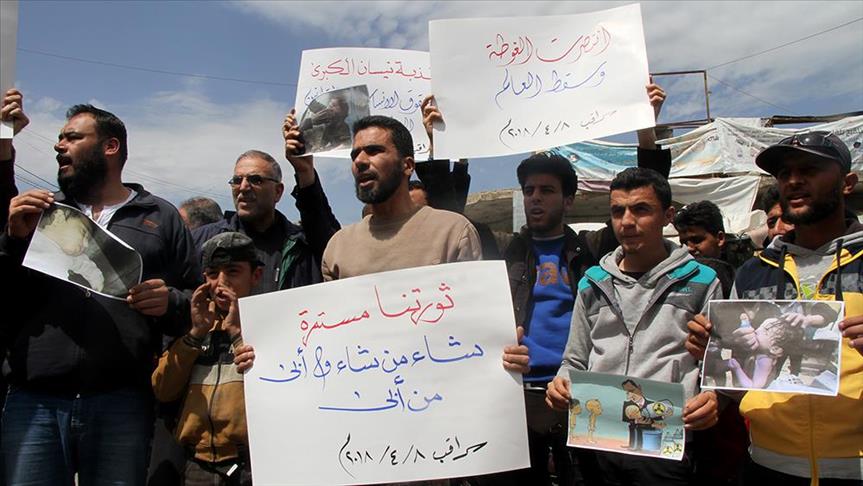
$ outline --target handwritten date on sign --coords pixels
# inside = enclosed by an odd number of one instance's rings
[[[487,445],[489,441],[469,442],[461,442],[457,434],[450,435],[440,446],[430,449],[422,449],[415,444],[398,447],[393,445],[377,448],[358,445],[349,432],[344,442],[338,451],[338,460],[343,471],[353,478],[357,478],[356,474],[360,474],[360,469],[370,466],[397,467],[409,464],[416,464],[426,462],[436,462],[440,464],[465,460],[479,453]]]
[[[602,114],[595,110],[582,120],[577,122],[570,122],[563,120],[555,120],[551,121],[541,120],[537,123],[528,125],[523,123],[514,122],[511,117],[500,131],[498,136],[501,143],[509,148],[515,148],[520,140],[551,136],[566,132],[576,126],[580,127],[584,130],[590,130],[590,128],[599,124],[616,113],[616,109]]]

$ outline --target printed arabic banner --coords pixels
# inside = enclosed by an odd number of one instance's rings
[[[435,129],[435,157],[440,158],[485,157],[527,152],[654,126],[654,114],[645,90],[649,77],[640,6],[635,4],[598,12],[566,16],[440,20],[430,22],[430,48],[434,78],[431,85],[446,123]]]
[[[430,93],[430,61],[428,52],[390,49],[360,48],[328,48],[303,51],[295,105],[298,117],[306,111],[320,95],[339,89],[362,85],[367,86],[369,98],[369,110],[371,115],[385,115],[401,121],[411,132],[417,156],[428,153],[429,141],[422,123],[421,101]],[[348,157],[350,150],[329,151],[325,156]]]
[[[502,367],[503,348],[516,342],[511,297],[503,261],[454,263],[357,277],[240,299],[244,340],[255,347],[256,362],[244,379],[252,467],[256,485],[347,485],[462,477],[529,467],[522,379]]]

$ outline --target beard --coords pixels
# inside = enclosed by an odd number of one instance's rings
[[[402,183],[402,173],[405,167],[404,162],[400,161],[389,173],[379,175],[377,185],[368,189],[361,189],[359,182],[355,180],[356,197],[362,202],[368,204],[379,204],[389,199],[396,191]]]
[[[782,209],[782,221],[796,225],[810,225],[821,221],[834,214],[839,207],[843,197],[842,190],[843,187],[841,179],[830,193],[823,197],[812,201],[811,205],[803,211],[795,214],[790,212],[788,200],[784,196],[780,195],[780,205]]]
[[[97,144],[90,153],[84,154],[78,162],[73,164],[72,174],[64,174],[58,171],[58,185],[61,190],[66,196],[78,201],[86,200],[93,190],[101,186],[105,181],[107,174],[107,160],[101,150],[101,144]],[[58,155],[58,157],[66,157]]]

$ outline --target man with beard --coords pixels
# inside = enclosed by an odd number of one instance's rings
[[[357,198],[362,202],[372,206],[372,212],[359,222],[341,229],[330,240],[324,253],[322,267],[323,279],[327,281],[414,267],[481,259],[481,247],[477,232],[466,218],[456,213],[414,204],[409,193],[409,181],[415,167],[412,137],[406,127],[397,120],[383,116],[367,116],[353,124],[354,137],[351,158]],[[242,373],[250,368],[254,360],[254,349],[247,344],[237,350],[235,362]],[[293,132],[290,147],[301,147],[298,133]],[[449,483],[445,480],[411,484],[442,485]],[[513,352],[513,346],[505,349],[505,353]]]
[[[392,270],[459,261],[477,260],[481,258],[480,243],[476,231],[466,218],[456,213],[415,205],[409,195],[409,179],[415,168],[413,142],[409,131],[399,122],[391,118],[380,116],[370,116],[357,121],[353,128],[352,172],[355,179],[356,195],[361,202],[371,204],[373,209],[371,214],[358,223],[344,228],[333,236],[324,253],[322,267],[324,281]]]
[[[137,184],[122,184],[122,170],[127,157],[127,136],[124,124],[115,115],[87,104],[70,107],[56,146],[60,193],[32,189],[12,199],[6,229],[0,237],[0,266],[7,281],[16,283],[4,293],[6,314],[2,330],[6,356],[4,368],[10,387],[2,420],[2,453],[7,484],[73,484],[76,474],[80,484],[144,484],[152,425],[153,399],[148,381],[164,334],[182,336],[189,327],[189,300],[182,290],[195,288],[200,277],[191,238],[175,208]],[[74,206],[136,250],[143,260],[143,282],[132,288],[126,300],[109,299],[20,265],[42,211],[57,201]]]
[[[736,276],[732,298],[749,300],[782,299],[834,300],[845,302],[845,319],[839,326],[843,333],[838,395],[834,397],[757,391],[745,393],[740,404],[740,411],[750,421],[751,457],[745,475],[746,484],[830,485],[859,484],[863,478],[863,352],[863,225],[845,215],[845,198],[858,182],[858,177],[851,169],[851,154],[841,139],[831,133],[817,131],[795,135],[765,149],[756,157],[756,165],[777,178],[783,220],[794,225],[794,230],[775,238],[765,250],[745,263]],[[700,314],[690,322],[688,349],[698,360],[703,356],[711,324]],[[752,337],[740,339],[750,344],[749,349],[757,350],[757,341]]]

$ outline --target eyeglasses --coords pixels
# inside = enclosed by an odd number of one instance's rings
[[[264,181],[281,182],[277,179],[273,178],[255,174],[250,175],[237,175],[228,180],[229,185],[234,186],[240,186],[245,178],[252,186],[258,187],[262,185]]]

